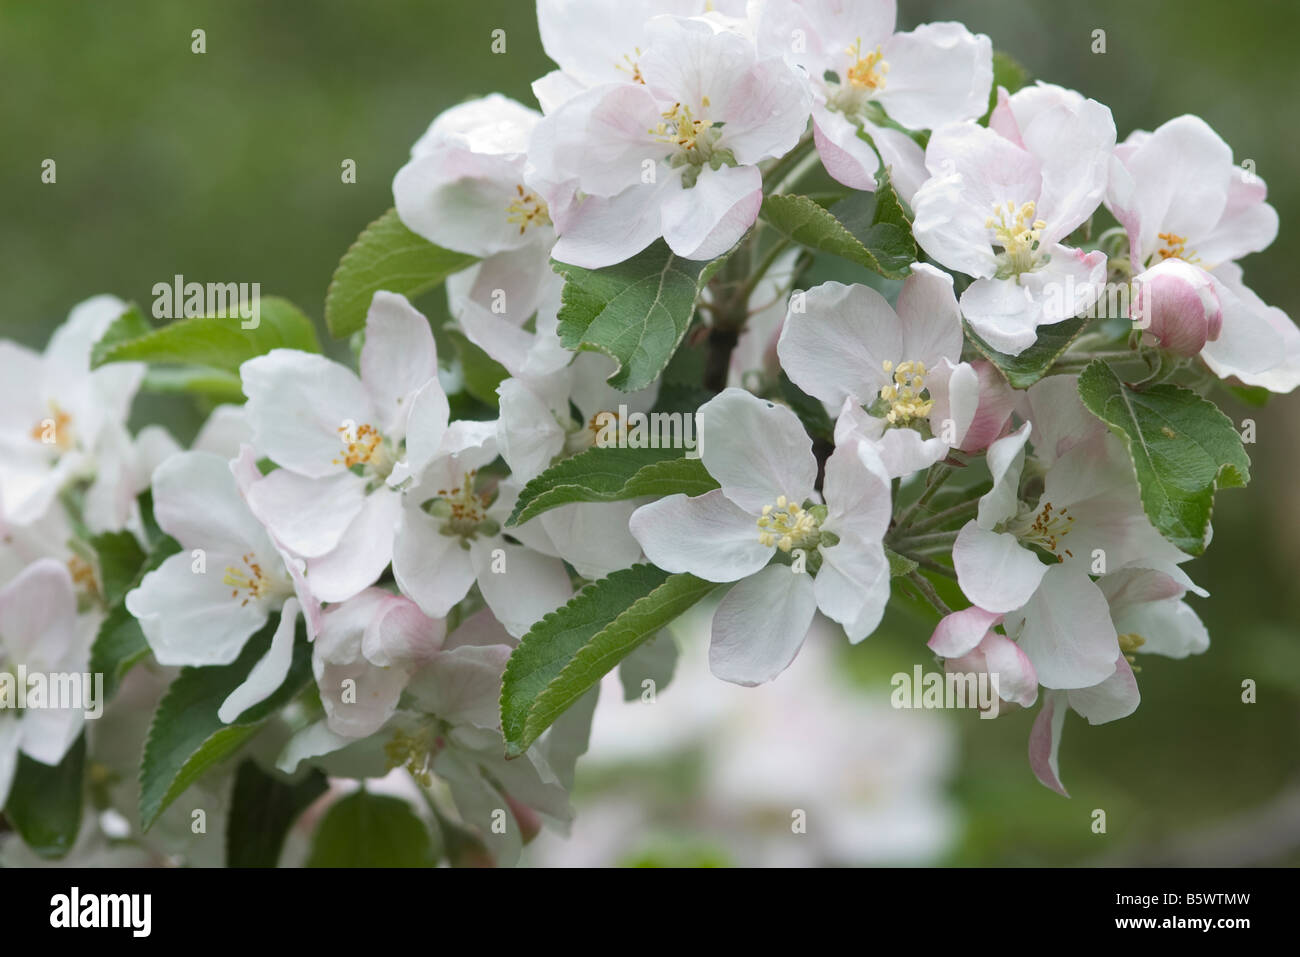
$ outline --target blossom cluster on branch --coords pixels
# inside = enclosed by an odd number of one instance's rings
[[[1209,545],[1214,492],[1249,481],[1243,431],[1211,399],[1291,392],[1300,381],[1300,330],[1246,286],[1239,260],[1271,244],[1279,225],[1262,180],[1202,119],[1188,114],[1119,140],[1110,109],[1078,92],[1028,78],[985,37],[951,21],[897,31],[894,0],[538,0],[541,42],[557,67],[532,85],[540,111],[494,92],[439,114],[393,179],[394,205],[344,254],[326,298],[326,325],[353,347],[349,362],[324,355],[308,317],[282,299],[259,302],[255,321],[232,309],[154,324],[138,308],[106,295],[78,305],[42,353],[0,341],[0,664],[45,673],[102,673],[111,706],[156,708],[139,771],[96,756],[104,735],[67,700],[0,709],[0,802],[19,826],[43,813],[29,797],[57,769],[100,814],[116,809],[137,842],[202,775],[267,774],[273,785],[409,771],[427,801],[399,813],[435,821],[448,860],[510,863],[543,823],[563,829],[601,678],[700,600],[715,601],[708,666],[720,680],[751,686],[779,678],[820,614],[855,644],[875,633],[892,601],[931,614],[922,660],[993,683],[999,709],[1036,708],[1028,761],[1040,781],[1063,794],[1057,755],[1067,710],[1097,725],[1138,708],[1140,658],[1205,652],[1210,638],[1186,597],[1207,595],[1183,567]],[[188,450],[158,426],[126,428],[139,390],[195,394],[213,410]],[[451,321],[435,328],[410,300],[444,285]]]

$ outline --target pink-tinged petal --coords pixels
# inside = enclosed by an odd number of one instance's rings
[[[1127,660],[1122,655],[1116,658],[1114,674],[1094,686],[1070,691],[1067,695],[1070,706],[1093,725],[1105,723],[1125,717],[1133,713],[1139,705],[1140,696],[1136,678]]]
[[[590,269],[601,268],[623,262],[643,250],[663,234],[661,209],[670,190],[680,190],[680,171],[668,171],[661,163],[657,182],[632,185],[612,197],[586,195],[571,208],[563,225],[556,224],[560,234],[551,254],[556,261]]]
[[[942,265],[978,278],[993,276],[997,268],[987,221],[995,208],[1010,201],[1018,205],[1038,201],[1041,184],[1041,165],[1039,159],[990,130],[969,122],[952,124],[934,132],[925,151],[926,165],[932,176],[913,196],[914,233],[920,246]]]
[[[1033,423],[1034,433],[1033,442],[1035,454],[1044,465],[1050,468],[1058,458],[1077,445],[1092,440],[1107,428],[1084,406],[1078,395],[1078,377],[1071,375],[1047,376],[1031,386],[1025,395],[1026,417]]]
[[[428,320],[401,295],[380,291],[375,293],[367,314],[365,341],[360,358],[361,380],[382,420],[378,427],[394,432],[396,437],[405,436],[408,406],[415,393],[437,378],[438,366],[436,346]]]
[[[1064,693],[1051,693],[1044,696],[1042,705],[1035,719],[1029,738],[1029,759],[1031,768],[1039,781],[1045,786],[1065,797],[1070,797],[1059,778],[1059,748],[1064,719],[1068,709]]]
[[[1157,234],[1172,233],[1193,240],[1210,234],[1225,212],[1234,175],[1231,149],[1201,118],[1186,114],[1166,122],[1124,155],[1121,163],[1129,175],[1109,191],[1118,218],[1127,225],[1138,225],[1140,232],[1130,237],[1136,263],[1144,263],[1164,244]]]
[[[498,538],[493,540],[477,540],[471,543],[470,555],[480,589],[489,608],[511,635],[521,637],[542,618],[569,600],[572,590],[568,574],[562,561],[519,546],[509,544]]]
[[[1291,393],[1300,383],[1300,330],[1281,309],[1267,305],[1248,288],[1240,284],[1239,274],[1224,264],[1215,273],[1215,290],[1222,308],[1223,321],[1219,339],[1207,343],[1200,355],[1212,371],[1222,378],[1234,376],[1245,384],[1263,387],[1277,393]]]
[[[371,664],[381,667],[417,665],[431,660],[441,649],[446,635],[446,621],[426,616],[413,601],[403,596],[386,595],[386,599],[372,618],[366,625],[361,645],[361,652]]]
[[[812,103],[812,94],[806,81],[779,59],[760,60],[738,75],[723,99],[713,102],[725,124],[720,145],[730,150],[742,166],[755,164],[764,159],[785,155],[796,146],[806,127]]]
[[[714,615],[709,653],[710,670],[719,679],[746,686],[755,686],[774,679],[793,661],[803,643],[818,606],[811,576],[793,572],[790,566],[772,565],[733,586],[719,605]]]
[[[959,446],[962,451],[974,453],[985,450],[1005,432],[1018,399],[1017,393],[991,362],[981,359],[970,364],[978,376],[978,396],[977,407],[970,426]]]
[[[318,479],[305,477],[285,469],[278,469],[251,484],[247,492],[248,507],[283,544],[303,557],[318,557],[336,548],[348,528],[365,504],[365,480],[349,471]]]
[[[650,561],[658,567],[673,573],[686,572],[711,581],[734,581],[755,573],[769,561],[774,549],[759,542],[758,511],[749,512],[740,508],[719,489],[693,498],[678,494],[641,506],[632,515],[628,526]]]
[[[869,143],[858,136],[858,127],[839,112],[829,110],[823,105],[816,105],[812,110],[814,141],[824,168],[833,179],[852,189],[874,191],[876,174],[880,166],[880,159]]]
[[[911,274],[904,282],[897,299],[897,316],[901,322],[903,343],[901,357],[906,360],[919,360],[931,369],[945,359],[953,363],[960,362],[963,340],[960,311],[950,275],[926,263],[914,263],[911,267]]]
[[[351,739],[359,739],[375,733],[393,716],[409,678],[409,670],[404,667],[376,667],[361,657],[342,663],[330,662],[317,657],[313,659],[313,669],[328,728],[333,733]]]
[[[1042,686],[1055,689],[1070,689],[1091,687],[1113,674],[1119,650],[1118,640],[1105,598],[1085,572],[1066,565],[1047,567],[1040,586],[1016,616],[1024,624],[1019,630],[1019,644],[1034,665]],[[1008,635],[1016,631],[1016,622],[1007,620]]]
[[[986,110],[993,80],[992,45],[989,36],[971,34],[963,24],[952,22],[937,22],[922,25],[910,32],[896,34],[884,44],[882,52],[890,68],[887,84],[877,97],[892,119],[909,129],[935,129],[951,122],[978,119]]]
[[[883,362],[899,362],[914,357],[905,355],[903,323],[881,294],[864,285],[825,282],[804,293],[801,312],[792,308],[781,331],[777,349],[782,366],[791,380],[808,394],[839,407],[849,396],[868,403],[893,378],[883,370]]]
[[[979,648],[989,674],[996,679],[996,687],[999,697],[1027,708],[1032,706],[1038,696],[1038,680],[1036,671],[1028,657],[1016,642],[995,632],[989,632],[982,641]]]
[[[1025,145],[1021,137],[1019,125],[1010,104],[1010,94],[1005,87],[999,86],[996,103],[989,117],[988,128],[996,132],[1020,148],[1024,149]]]
[[[402,509],[393,551],[393,566],[394,576],[402,593],[414,600],[428,616],[443,619],[466,594],[474,582],[474,572],[467,550],[462,547],[459,536],[441,534],[441,522],[412,504],[408,504]]]
[[[1000,622],[1003,616],[998,613],[990,612],[977,606],[973,606],[949,614],[940,621],[927,644],[929,648],[942,657],[953,658],[965,655],[977,647],[992,627]]]
[[[953,547],[953,559],[960,587],[970,601],[990,611],[1002,613],[1011,612],[1024,606],[1036,592],[1048,569],[1034,553],[1020,545],[1014,535],[983,530],[975,521],[970,521],[959,533]]]
[[[345,434],[365,424],[377,427],[376,412],[359,378],[351,370],[322,356],[286,349],[277,349],[243,363],[240,370],[244,391],[248,398],[245,412],[253,430],[253,444],[259,455],[271,458],[277,464],[309,477],[321,477],[344,470]]]
[[[667,190],[661,209],[664,239],[675,254],[691,260],[710,260],[723,254],[737,242],[755,221],[762,203],[761,172],[752,165],[713,170],[706,167],[701,170],[694,186],[689,189]]]
[[[1277,236],[1279,220],[1276,210],[1265,201],[1266,189],[1264,181],[1257,176],[1239,167],[1234,166],[1223,216],[1208,234],[1197,239],[1195,250],[1201,262],[1209,268],[1221,263],[1235,260],[1268,247]]]
[[[396,531],[402,507],[401,495],[384,487],[365,497],[364,505],[345,532],[337,549],[308,561],[307,582],[316,598],[325,602],[345,601],[375,582],[392,560]]]
[[[1116,142],[1116,130],[1109,108],[1076,92],[1041,83],[1010,96],[1009,105],[1016,118],[1024,148],[1041,161],[1042,189],[1037,201],[1036,215],[1048,223],[1041,240],[1045,247],[1057,243],[1088,219],[1100,204],[1106,188],[1111,154]]]
[[[1199,268],[1176,258],[1159,263],[1134,279],[1137,292],[1130,312],[1137,328],[1149,331],[1159,342],[1161,347],[1177,355],[1190,357],[1198,354],[1207,342],[1218,338],[1222,328],[1222,311],[1212,278]]]
[[[218,717],[224,723],[229,724],[233,722],[248,709],[270,697],[283,683],[291,667],[296,625],[299,609],[297,599],[289,598],[281,609],[281,616],[266,654],[255,663],[245,680],[226,697],[218,710]]]
[[[432,663],[412,676],[407,691],[425,710],[454,725],[467,724],[486,729],[500,727],[499,701],[502,676],[511,652],[509,644],[469,645],[438,653]]]
[[[771,505],[782,495],[799,505],[813,493],[817,470],[811,441],[798,418],[789,408],[757,397],[743,390],[725,389],[698,410],[700,453],[706,469],[719,483],[726,496],[743,510],[757,516],[765,505]]]
[[[642,181],[642,160],[660,158],[668,151],[651,133],[663,120],[663,106],[645,85],[625,83],[600,86],[577,95],[539,123],[533,133],[528,159],[533,169],[530,174],[540,183],[560,185],[573,180],[587,196],[612,197]]]

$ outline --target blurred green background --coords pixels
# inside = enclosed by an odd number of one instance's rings
[[[390,179],[435,114],[464,97],[499,90],[531,104],[529,81],[547,70],[530,2],[481,0],[474,3],[216,0],[90,3],[79,0],[0,1],[0,197],[0,286],[5,298],[0,334],[40,346],[74,303],[102,291],[147,304],[152,285],[180,273],[191,281],[260,281],[264,294],[286,295],[319,320],[326,286],[338,258],[365,224],[391,205]],[[964,831],[947,860],[962,864],[1300,862],[1300,641],[1300,593],[1291,580],[1300,558],[1300,510],[1296,506],[1300,397],[1277,397],[1263,410],[1228,404],[1229,415],[1258,421],[1251,488],[1223,493],[1216,504],[1214,547],[1188,569],[1214,596],[1195,605],[1212,633],[1211,650],[1193,661],[1142,658],[1142,706],[1134,717],[1093,729],[1074,715],[1067,722],[1060,766],[1074,799],[1063,800],[1034,782],[1024,751],[1031,715],[1015,714],[991,723],[960,715],[961,763],[952,792],[964,816]],[[1075,5],[1046,0],[903,0],[899,25],[958,18],[1044,79],[1078,89],[1111,106],[1121,137],[1184,112],[1199,113],[1232,145],[1236,159],[1252,158],[1282,218],[1282,234],[1272,248],[1245,261],[1247,280],[1266,301],[1300,317],[1293,265],[1300,250],[1300,179],[1292,174],[1300,147],[1293,40],[1300,28],[1300,5],[1212,0],[1101,0]],[[844,656],[849,668],[873,679],[924,660],[925,626],[894,617],[883,631]],[[196,420],[186,403],[150,399],[137,404],[137,417],[166,420],[184,437]],[[1107,810],[1108,834],[1091,833],[1093,808]],[[1241,703],[1241,682],[1258,682],[1258,704]],[[57,184],[41,184],[41,162],[57,161]],[[206,54],[191,53],[191,30],[206,30]],[[506,54],[489,51],[495,28],[507,30]],[[341,183],[343,160],[356,160],[357,183]],[[1106,54],[1091,52],[1097,29],[1106,30]]]

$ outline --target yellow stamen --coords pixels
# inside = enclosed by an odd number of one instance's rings
[[[240,603],[242,607],[247,605],[250,600],[263,598],[272,587],[253,553],[246,553],[241,559],[247,571],[231,566],[226,566],[223,583],[232,587],[231,598],[239,599],[241,592],[246,592]]]
[[[71,416],[60,408],[55,402],[49,404],[51,416],[37,422],[30,433],[31,438],[43,444],[55,446],[61,451],[67,451],[73,447],[74,441]]]
[[[766,546],[773,546],[787,553],[816,536],[819,526],[817,519],[805,508],[788,500],[786,496],[777,497],[775,505],[765,505],[757,521],[759,542]]]
[[[352,431],[350,426],[339,426],[338,431],[344,444],[344,452],[342,457],[333,459],[333,464],[343,464],[349,468],[358,465],[373,464],[379,456],[384,437],[370,424],[363,424]]]
[[[507,222],[518,225],[521,236],[531,226],[540,226],[549,225],[551,221],[546,203],[532,191],[527,190],[521,185],[516,185],[517,196],[506,206]]]
[[[1186,250],[1186,238],[1171,232],[1158,233],[1156,237],[1164,242],[1164,246],[1156,251],[1161,261],[1175,258],[1191,263],[1196,263],[1200,261],[1195,252]]]
[[[647,130],[657,141],[676,146],[688,151],[696,150],[698,138],[709,128],[709,123],[695,117],[689,105],[678,102],[669,110],[662,113],[663,121]],[[703,101],[704,106],[708,106],[707,97]]]
[[[893,374],[893,384],[882,387],[880,397],[891,405],[884,417],[892,425],[906,426],[918,419],[926,419],[932,410],[935,401],[924,396],[926,368],[919,360],[906,360],[895,365],[891,360],[884,360],[881,365],[884,371]]]
[[[1040,236],[1047,224],[1041,219],[1035,219],[1036,204],[1028,201],[1017,208],[1013,201],[1009,200],[1004,204],[995,204],[994,215],[986,219],[986,228],[993,231],[993,244],[1003,247],[1006,264],[1011,273],[1018,274],[1030,271],[1038,264]]]
[[[875,91],[883,90],[886,85],[886,76],[890,68],[888,63],[884,61],[881,46],[877,46],[874,52],[869,52],[864,56],[862,52],[862,42],[860,38],[844,52],[854,59],[846,72],[846,79],[849,84],[860,89]]]

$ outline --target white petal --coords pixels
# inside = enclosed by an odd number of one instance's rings
[[[789,312],[776,347],[783,367],[792,381],[810,395],[838,407],[850,396],[864,403],[872,401],[881,388],[893,378],[882,369],[885,361],[896,362],[913,357],[904,355],[904,324],[881,294],[867,286],[825,282],[806,292],[803,312]]]
[[[1038,589],[1018,615],[1024,620],[1019,635],[1019,644],[1033,664],[1043,687],[1058,689],[1086,688],[1101,682],[1113,673],[1119,652],[1118,640],[1104,596],[1086,574],[1066,566],[1056,566],[1047,570]],[[1008,634],[1014,631],[1014,623],[1008,622]]]
[[[380,488],[365,497],[363,507],[344,533],[339,545],[332,551],[308,561],[307,581],[314,595],[322,602],[335,602],[346,600],[375,582],[393,558],[394,541],[402,505],[401,495],[386,488]]]
[[[960,587],[968,599],[989,611],[1005,613],[1022,607],[1037,590],[1048,569],[1033,552],[1021,546],[1014,535],[983,530],[976,521],[970,521],[959,533],[953,547],[953,559]]]
[[[310,477],[320,477],[343,470],[343,432],[367,424],[377,427],[374,408],[360,380],[349,369],[322,356],[285,349],[277,349],[243,363],[240,370],[244,391],[248,398],[246,413],[254,434],[253,447],[279,465]]]
[[[762,203],[762,184],[760,171],[753,165],[718,169],[703,167],[693,188],[667,190],[662,207],[663,236],[670,248],[678,255],[690,260],[710,260],[722,255],[738,241],[755,221]]]
[[[733,586],[719,605],[714,615],[709,658],[711,672],[720,679],[747,686],[754,686],[772,680],[791,663],[802,645],[816,610],[817,601],[811,579],[807,574],[796,574],[786,565],[772,565]]]
[[[545,616],[566,602],[573,595],[568,574],[561,561],[520,546],[511,545],[500,539],[471,542],[470,555],[482,596],[497,618],[511,635],[520,637]]]
[[[299,608],[297,600],[290,597],[285,603],[268,651],[252,668],[244,682],[231,692],[218,709],[218,719],[227,724],[232,723],[248,709],[270,697],[283,683],[289,671],[292,661],[295,631]]]
[[[769,561],[774,549],[759,542],[756,513],[742,510],[719,489],[693,498],[678,494],[641,506],[630,516],[630,530],[651,562],[660,568],[673,573],[687,572],[710,581],[734,581],[757,572]]]
[[[550,510],[540,516],[539,520],[559,555],[571,564],[583,578],[602,579],[613,571],[633,565],[641,556],[641,547],[629,530],[630,517],[640,504],[636,500],[604,503],[575,503]]]
[[[936,367],[943,358],[955,363],[960,361],[963,339],[960,310],[954,293],[952,276],[926,263],[913,263],[911,274],[904,282],[897,299],[897,314],[902,326],[902,349],[898,356],[905,360],[921,361],[929,368]]]
[[[364,479],[347,471],[322,478],[308,478],[286,469],[277,469],[249,486],[248,507],[285,546],[304,557],[318,557],[336,548],[348,527],[361,511],[366,499]]]
[[[1024,448],[1034,426],[1026,422],[1015,432],[996,441],[989,446],[986,459],[992,478],[992,488],[980,500],[978,517],[979,527],[989,530],[1016,514],[1020,483],[1024,460]]]
[[[1010,355],[1018,355],[1033,345],[1037,338],[1037,327],[1043,320],[1043,302],[1035,297],[1031,288],[1013,279],[981,278],[970,284],[961,295],[961,309],[976,333],[989,345],[998,351]]]
[[[395,439],[405,435],[407,412],[412,395],[437,378],[438,368],[436,346],[428,320],[401,295],[380,291],[375,293],[367,314],[364,345],[360,357],[361,380],[382,420],[375,424],[381,429],[394,432]]]
[[[160,527],[186,547],[239,555],[252,549],[261,559],[274,556],[274,550],[266,533],[241,496],[227,461],[211,453],[190,452],[176,455],[160,465],[153,475],[152,485],[155,514]]]
[[[837,545],[821,549],[823,563],[814,581],[814,591],[818,606],[825,615],[843,626],[851,642],[856,643],[864,639],[875,630],[883,616],[890,594],[890,568],[879,540],[865,541],[844,537]]]
[[[1094,725],[1105,723],[1128,716],[1136,710],[1140,701],[1140,696],[1136,679],[1128,662],[1122,655],[1116,658],[1114,674],[1092,687],[1069,691],[1067,696],[1070,706]]]
[[[756,516],[765,505],[773,504],[782,495],[799,505],[812,494],[817,470],[811,441],[798,418],[791,410],[738,389],[726,389],[699,409],[701,457],[707,470],[718,481],[727,497],[738,506]]]
[[[439,521],[409,502],[401,511],[393,552],[393,566],[394,576],[402,593],[414,600],[427,615],[441,619],[466,595],[474,581],[474,571],[470,563],[468,551],[463,548],[459,537],[441,534]]]
[[[923,24],[911,32],[895,34],[884,46],[882,52],[890,67],[888,82],[877,97],[893,120],[911,129],[935,129],[947,123],[978,118],[986,111],[993,79],[991,39],[987,36],[971,34],[962,24],[950,22]]]

